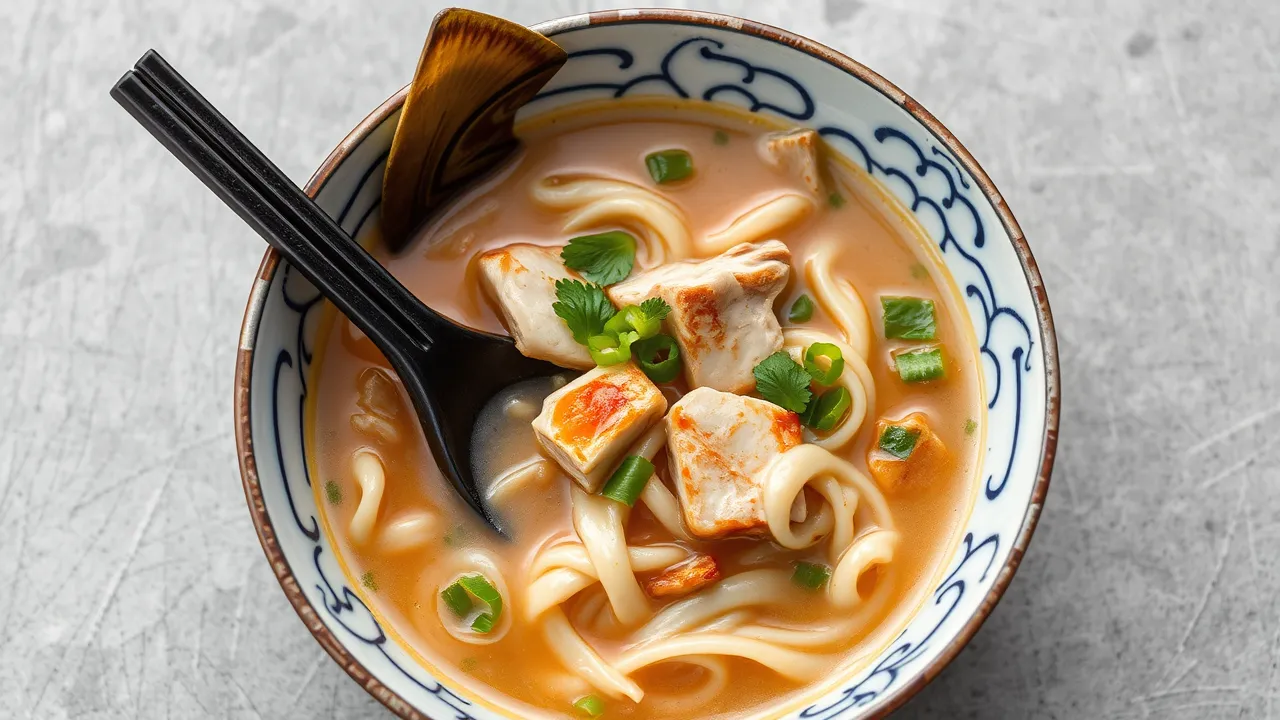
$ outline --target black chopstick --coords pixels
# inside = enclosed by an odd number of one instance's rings
[[[373,338],[387,340],[378,344],[382,347],[408,347],[429,345],[384,309],[383,298],[369,295],[363,283],[353,282],[353,274],[346,270],[327,243],[316,242],[308,227],[299,224],[295,215],[280,207],[277,198],[266,196],[252,179],[252,173],[237,157],[220,154],[182,113],[176,110],[133,70],[124,75],[111,92],[112,96],[181,162],[261,236],[275,247],[345,313]]]
[[[300,231],[325,244],[330,250],[330,255],[360,271],[349,279],[363,288],[364,294],[385,307],[398,309],[414,327],[405,329],[419,336],[416,345],[430,344],[431,329],[440,321],[424,311],[419,301],[309,198],[187,81],[155,51],[151,49],[135,65],[134,71],[156,96],[215,152],[239,170],[239,174]]]

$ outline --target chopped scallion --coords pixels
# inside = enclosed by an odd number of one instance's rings
[[[714,132],[713,139],[714,144],[721,146],[727,145],[730,140],[729,134],[723,130],[717,130]]]
[[[805,562],[796,562],[792,578],[793,583],[808,590],[819,590],[826,584],[832,572],[827,566]]]
[[[589,695],[580,698],[573,703],[574,707],[587,717],[597,718],[603,715],[605,709],[604,702],[598,697],[593,695]]]
[[[496,619],[491,613],[480,613],[473,621],[470,628],[475,632],[481,634],[486,634],[492,631],[496,623]]]
[[[964,431],[966,435],[972,435],[977,428],[977,423],[972,419],[967,419],[964,426]]]
[[[633,357],[640,368],[654,383],[670,382],[678,376],[681,370],[681,360],[678,346],[674,338],[665,334],[658,334],[653,337],[641,340],[634,344],[632,348]]]
[[[845,387],[839,386],[827,391],[811,403],[804,416],[804,423],[815,430],[822,432],[830,432],[838,426],[847,414],[851,406],[851,394]]]
[[[477,574],[460,577],[458,581],[470,594],[488,605],[495,619],[500,616],[503,608],[502,598],[494,586],[482,575]]]
[[[844,367],[844,361],[841,350],[836,345],[829,343],[813,343],[806,351],[804,358],[804,368],[818,385],[831,386],[840,376]],[[818,358],[826,358],[826,364],[820,362]]]
[[[587,344],[590,355],[598,367],[606,367],[625,362],[631,358],[631,345],[637,338],[637,333],[631,331],[615,336],[605,334],[589,336]]]
[[[845,199],[838,192],[832,192],[828,197],[828,202],[831,207],[835,209],[841,208],[845,203]]]
[[[900,353],[894,356],[895,366],[900,377],[904,382],[911,383],[926,382],[942,378],[946,375],[941,347]]]
[[[670,312],[671,308],[666,302],[658,298],[652,298],[639,305],[629,305],[618,311],[604,326],[604,334],[618,336],[627,331],[635,331],[639,339],[645,339],[657,335],[661,328],[662,321]]]
[[[878,442],[880,449],[900,459],[906,459],[910,457],[920,436],[920,432],[901,426],[889,425],[882,432]]]
[[[688,152],[678,149],[670,149],[652,153],[646,156],[645,163],[649,173],[655,182],[662,184],[674,182],[685,179],[694,173],[691,157]]]
[[[885,338],[890,339],[931,340],[936,337],[936,324],[934,304],[932,300],[912,297],[881,297]]]
[[[441,598],[454,615],[460,618],[464,617],[471,611],[473,604],[470,596],[464,587],[459,582],[455,582],[441,592]]]
[[[801,295],[792,305],[788,316],[790,321],[796,323],[801,323],[809,321],[812,317],[814,312],[814,304],[808,295]]]
[[[626,457],[619,467],[610,478],[601,491],[601,495],[629,506],[633,506],[655,470],[654,465],[644,457],[634,455]]]
[[[366,571],[361,577],[361,583],[369,590],[376,593],[378,590],[378,586],[373,571]]]
[[[473,597],[488,606],[488,612],[481,613],[474,618],[470,628],[475,632],[483,634],[492,631],[502,613],[503,603],[500,593],[482,574],[461,576],[441,592],[441,599],[454,615],[462,620],[474,609]]]

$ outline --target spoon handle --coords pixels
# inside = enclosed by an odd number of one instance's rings
[[[453,325],[422,303],[319,207],[170,65],[152,49],[135,64],[135,70],[149,91],[167,98],[211,148],[241,159],[251,175],[247,180],[304,233],[264,234],[264,238],[292,262],[365,333],[373,338],[379,335],[400,338],[424,353]]]

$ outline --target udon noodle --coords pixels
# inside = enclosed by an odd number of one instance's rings
[[[549,323],[517,334],[527,355],[553,351],[551,359],[574,372],[512,388],[477,425],[487,503],[510,527],[511,543],[490,535],[441,481],[399,386],[370,342],[334,313],[323,329],[316,364],[320,391],[308,412],[317,452],[311,462],[327,526],[364,598],[394,638],[461,689],[525,717],[606,716],[637,718],[734,717],[797,703],[873,658],[919,607],[969,505],[981,409],[974,345],[953,287],[918,229],[882,189],[803,132],[780,132],[760,120],[696,103],[619,103],[520,127],[527,149],[514,165],[458,201],[404,253],[382,259],[413,292],[459,321],[498,333],[541,312]],[[575,317],[559,284],[513,300],[544,267],[571,279],[569,241],[599,243],[592,251],[633,254],[635,264],[600,288],[611,324],[624,314],[636,334],[629,363],[604,365],[608,345],[568,337]],[[556,435],[603,408],[596,399],[558,416],[558,405],[598,378],[633,378],[607,390],[640,424],[608,442],[610,459],[595,470],[584,451],[556,450]],[[639,298],[662,299],[670,314],[646,327],[639,309]],[[643,341],[655,333],[676,335],[670,354],[647,356]],[[674,377],[655,368],[668,359],[683,368]],[[697,314],[716,302],[719,326]],[[612,439],[596,424],[593,449]],[[678,175],[681,162],[692,162],[692,177]],[[750,363],[720,361],[756,353]],[[663,152],[674,165],[652,164]]]

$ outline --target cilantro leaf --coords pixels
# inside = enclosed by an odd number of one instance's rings
[[[619,282],[628,276],[633,268],[636,249],[636,239],[629,234],[621,231],[613,231],[604,233],[573,238],[562,250],[561,257],[566,266],[581,273],[589,281],[603,285],[608,285]]]
[[[589,336],[601,334],[607,321],[615,315],[615,309],[599,285],[584,283],[574,280],[558,280],[555,284],[557,301],[553,305],[553,311],[566,323],[577,343],[586,345]]]
[[[660,321],[664,319],[671,313],[672,309],[669,304],[660,298],[655,297],[647,299],[640,304],[640,310],[650,319],[656,321]]]
[[[878,442],[879,448],[899,459],[908,459],[914,450],[921,433],[917,430],[913,430],[903,426],[889,425],[882,432]]]
[[[757,385],[757,390],[764,399],[788,410],[799,413],[804,411],[812,396],[809,386],[812,380],[811,376],[785,351],[778,351],[761,361],[753,370]]]

